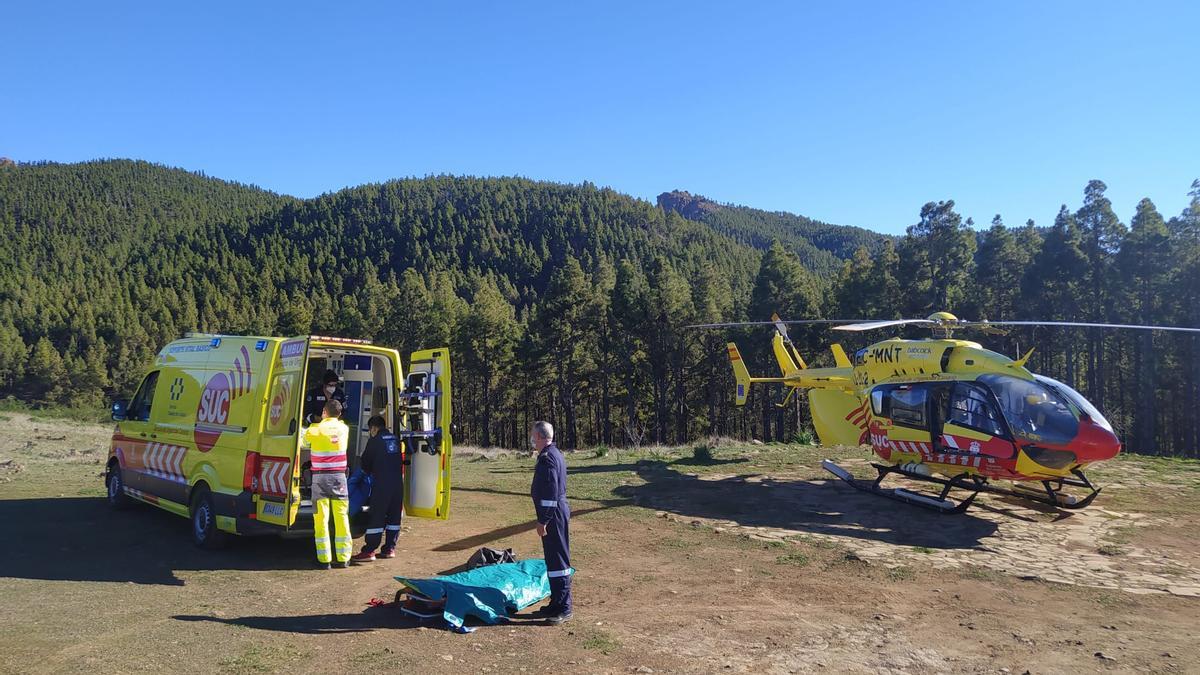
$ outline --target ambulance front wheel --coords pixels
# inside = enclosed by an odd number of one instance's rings
[[[219,549],[228,543],[228,534],[218,529],[210,490],[205,485],[201,484],[195,489],[191,502],[192,538],[195,545],[204,549]]]
[[[106,485],[107,489],[107,500],[110,506],[117,509],[121,509],[126,508],[132,504],[132,499],[125,493],[122,472],[118,461],[114,460],[108,466]]]

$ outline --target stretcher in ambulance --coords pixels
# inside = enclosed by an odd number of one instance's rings
[[[193,542],[204,548],[218,547],[232,534],[311,535],[312,515],[308,450],[302,444],[304,395],[328,369],[340,373],[346,396],[343,418],[352,433],[348,452],[351,471],[357,468],[368,437],[367,420],[380,414],[403,441],[408,458],[405,476],[405,512],[410,516],[440,519],[448,518],[453,441],[451,431],[451,369],[448,349],[440,348],[412,353],[406,378],[398,352],[363,341],[315,336],[288,338],[191,334],[164,347],[131,399],[118,401],[111,407],[115,428],[105,474],[108,500],[115,508],[141,501],[191,519]]]

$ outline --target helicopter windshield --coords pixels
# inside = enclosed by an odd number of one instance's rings
[[[1008,375],[998,374],[987,374],[977,377],[978,381],[992,390],[998,400],[1011,429],[1015,435],[1029,440],[1054,444],[1065,444],[1072,440],[1078,432],[1078,419],[1066,397],[1053,386]]]
[[[1067,385],[1052,378],[1035,374],[1035,379],[1057,392],[1069,400],[1084,414],[1088,416],[1092,421],[1112,433],[1113,428],[1110,422],[1101,414],[1099,410],[1078,392]]]

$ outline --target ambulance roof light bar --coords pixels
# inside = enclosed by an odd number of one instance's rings
[[[318,342],[333,343],[350,344],[369,345],[373,344],[371,340],[347,338],[327,336],[311,335],[310,339]]]

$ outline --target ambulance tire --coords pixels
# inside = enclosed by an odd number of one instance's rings
[[[202,483],[195,488],[191,501],[190,514],[191,518],[193,543],[199,548],[211,550],[222,548],[227,545],[229,537],[227,533],[218,529],[210,490]]]
[[[117,509],[125,509],[133,505],[133,501],[124,491],[124,484],[122,472],[119,462],[115,460],[110,463],[108,468],[106,485],[107,491],[107,501],[112,508]]]

